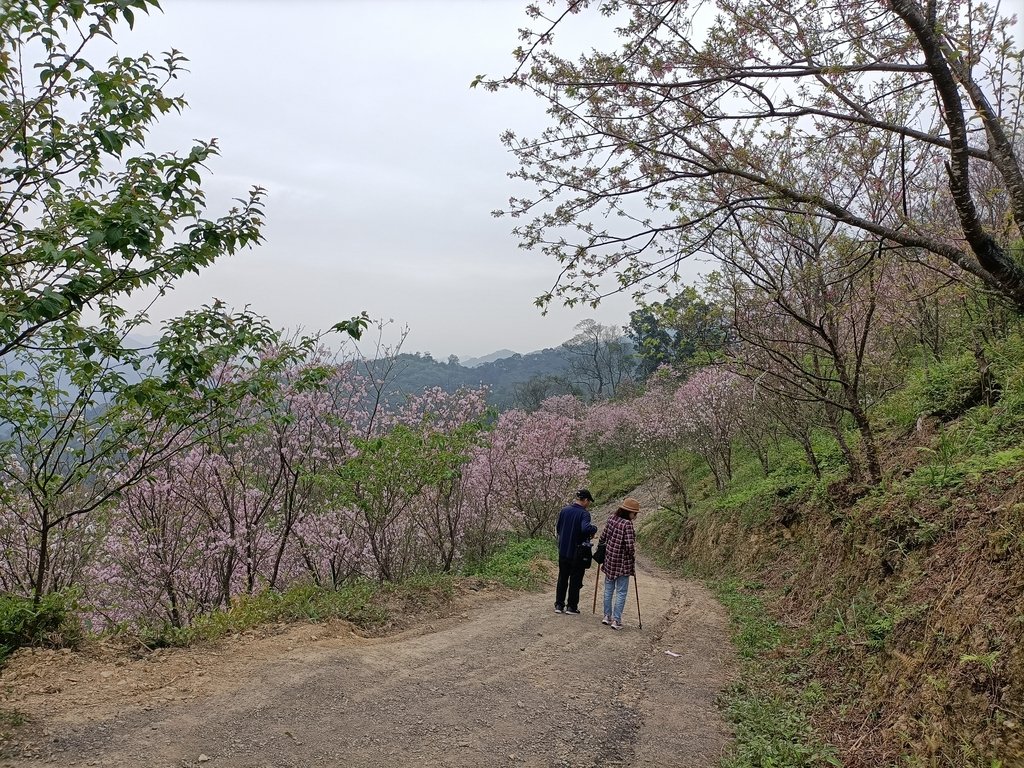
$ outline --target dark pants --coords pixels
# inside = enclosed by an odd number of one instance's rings
[[[579,598],[584,576],[586,570],[577,558],[569,558],[559,557],[559,565],[556,589],[556,597],[555,604],[556,608],[570,608],[578,611]]]

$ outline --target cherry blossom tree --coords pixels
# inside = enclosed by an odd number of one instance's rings
[[[619,400],[595,402],[588,407],[585,418],[581,419],[577,427],[582,444],[580,451],[600,462],[629,461],[636,442],[638,425],[631,398]]]
[[[352,509],[342,508],[315,511],[301,518],[295,528],[295,553],[312,582],[323,587],[336,589],[358,576],[370,577],[374,574],[372,554],[360,527],[358,512]]]
[[[486,505],[487,509],[476,517],[499,521],[494,526],[495,531],[506,526],[530,536],[554,532],[554,523],[558,512],[586,477],[588,467],[584,461],[571,453],[574,422],[554,409],[542,409],[531,414],[516,410],[502,412],[489,436],[489,445],[477,451],[467,471],[471,476],[470,486],[478,491],[477,504]]]
[[[293,355],[267,379],[235,366],[223,366],[216,375],[237,385],[244,394],[202,437],[189,432],[176,438],[191,448],[172,455],[154,468],[129,463],[121,472],[128,475],[144,474],[143,479],[125,487],[105,514],[106,534],[89,572],[89,597],[109,622],[127,617],[142,622],[181,627],[203,613],[230,605],[236,596],[308,580],[334,587],[366,566],[365,543],[360,541],[352,512],[329,508],[314,474],[352,458],[352,435],[362,428],[362,418],[344,427],[363,386],[349,364],[331,365],[311,342],[303,342],[304,356]],[[260,365],[280,358],[288,347],[278,344],[257,355]]]
[[[738,214],[796,209],[836,227],[847,238],[928,253],[1024,310],[1024,267],[1012,251],[1024,228],[1024,182],[1019,139],[1024,111],[1024,56],[1004,7],[965,0],[811,1],[743,0],[709,3],[684,0],[551,0],[529,5],[514,70],[503,78],[474,80],[493,89],[516,87],[533,93],[547,103],[552,125],[535,139],[507,132],[503,140],[520,162],[513,175],[535,190],[512,199],[504,212],[524,221],[514,229],[524,247],[542,249],[559,262],[560,276],[539,301],[595,302],[610,292],[626,290],[642,295],[659,286],[671,290],[683,259],[706,251]],[[576,15],[603,14],[620,44],[576,55],[559,47]]]
[[[693,374],[675,393],[676,406],[680,419],[679,430],[685,445],[703,458],[711,470],[718,489],[723,489],[732,476],[732,458],[733,442],[739,435],[753,405],[753,392],[747,381],[719,366],[703,368]]]
[[[848,414],[858,430],[868,478],[878,483],[881,471],[869,406],[899,381],[892,363],[894,347],[888,327],[878,322],[878,309],[892,296],[887,277],[897,259],[877,242],[847,239],[840,227],[797,212],[786,215],[771,212],[734,218],[734,234],[719,239],[713,247],[723,261],[727,295],[722,298],[732,306],[734,331],[742,343],[729,351],[767,390],[824,404],[838,441],[845,440],[837,414]],[[860,463],[850,455],[851,467],[856,475]]]
[[[260,359],[257,350],[276,342],[277,334],[264,319],[248,312],[233,313],[217,303],[171,321],[150,356],[132,356],[138,381],[129,381],[123,357],[107,358],[99,351],[79,345],[62,346],[53,338],[47,350],[16,350],[8,356],[21,362],[21,366],[0,370],[0,386],[8,396],[0,402],[0,418],[11,426],[10,434],[0,441],[0,448],[8,458],[0,467],[0,480],[11,493],[0,495],[5,513],[17,520],[33,547],[26,555],[34,567],[30,593],[35,601],[69,577],[55,575],[51,553],[52,539],[71,529],[75,518],[97,518],[108,503],[160,464],[226,426],[222,418],[254,388],[274,375],[296,348],[288,347],[272,358]],[[222,376],[223,360],[231,360],[231,367],[248,371],[247,381]],[[60,336],[60,330],[47,329],[39,334]],[[82,521],[88,530],[94,520]]]
[[[101,549],[87,571],[88,599],[94,611],[110,624],[127,623],[183,628],[198,616],[229,604],[236,549],[232,540],[210,522],[216,515],[207,495],[211,479],[210,464],[213,458],[205,446],[196,446],[149,472],[144,480],[126,487],[111,513]]]
[[[684,454],[686,447],[684,428],[687,418],[683,411],[685,401],[676,396],[684,381],[683,376],[670,366],[662,365],[647,378],[644,391],[637,397],[622,404],[634,420],[632,450],[669,483],[670,490],[681,499],[685,511],[689,511],[689,491],[688,460]]]

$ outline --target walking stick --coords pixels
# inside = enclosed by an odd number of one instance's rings
[[[598,589],[598,586],[600,578],[600,565],[595,571],[595,585],[593,605],[592,613],[596,615],[596,605]]]
[[[634,581],[634,590],[636,597],[637,606],[638,614],[638,624],[640,629],[642,629],[642,621],[640,611],[639,591],[638,593],[636,574],[635,573],[633,577]]]

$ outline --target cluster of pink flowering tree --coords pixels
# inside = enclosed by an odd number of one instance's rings
[[[587,453],[601,463],[628,461],[634,455],[639,437],[638,430],[644,428],[638,421],[638,415],[634,408],[636,401],[628,399],[598,401],[593,403],[587,409],[586,414],[579,426],[579,436],[582,444],[587,447]]]
[[[202,612],[229,604],[233,596],[290,582],[305,556],[317,565],[321,563],[302,544],[299,525],[320,502],[320,493],[310,475],[327,460],[345,456],[351,449],[330,418],[338,404],[352,401],[351,386],[339,381],[349,367],[324,365],[312,344],[304,344],[305,352],[280,358],[289,345],[275,345],[252,355],[253,365],[225,364],[212,371],[206,386],[236,395],[221,403],[205,423],[192,420],[176,427],[157,421],[141,437],[145,442],[165,446],[165,457],[157,463],[144,454],[129,454],[109,472],[119,492],[109,497],[92,524],[102,535],[80,580],[101,616],[111,620],[142,618],[181,626]],[[331,571],[322,567],[315,575]]]
[[[758,422],[754,387],[746,380],[722,366],[711,366],[696,370],[686,378],[669,367],[662,367],[648,380],[643,392],[628,399],[596,403],[588,407],[579,427],[588,452],[605,460],[632,456],[644,461],[670,482],[673,490],[681,495],[686,503],[686,463],[681,453],[695,454],[707,463],[720,490],[731,479],[733,445],[741,439],[756,443],[764,428]]]
[[[380,404],[367,399],[367,385],[351,364],[328,365],[316,355],[284,370],[267,386],[253,387],[208,438],[147,474],[145,480],[128,487],[108,509],[103,540],[84,579],[99,616],[111,621],[137,620],[183,626],[202,613],[228,606],[236,596],[308,582],[332,588],[355,576],[398,580],[416,570],[451,566],[462,552],[457,510],[437,517],[420,511],[438,511],[439,500],[460,496],[461,471],[483,425],[484,392],[446,393],[432,390],[384,412],[372,425],[370,413]],[[226,369],[219,373],[227,379],[238,373]]]
[[[0,441],[4,459],[0,467],[0,537],[11,543],[0,580],[12,593],[31,596],[37,602],[42,594],[74,585],[88,560],[108,507],[131,487],[194,446],[220,435],[234,434],[237,422],[232,415],[252,391],[273,386],[282,368],[305,353],[310,339],[282,345],[263,319],[248,312],[234,313],[218,304],[178,317],[148,354],[120,349],[114,355],[103,346],[121,344],[110,329],[95,332],[93,344],[61,345],[62,330],[47,329],[39,333],[46,348],[9,353],[18,365],[0,367],[0,420],[9,431]],[[223,360],[229,360],[237,375],[225,377]],[[275,354],[261,356],[257,350],[275,345]]]
[[[588,465],[573,452],[575,421],[557,410],[542,408],[530,414],[516,410],[501,414],[486,444],[477,449],[466,473],[472,491],[473,515],[476,527],[474,538],[483,542],[492,532],[506,528],[533,536],[543,533],[553,533],[557,513],[573,489],[581,485],[587,474]]]
[[[355,576],[396,579],[421,569],[451,568],[498,529],[480,523],[489,504],[499,506],[498,524],[528,531],[545,530],[561,502],[586,471],[570,457],[564,417],[509,417],[497,432],[480,392],[426,392],[397,404],[386,388],[395,357],[380,366],[337,365],[315,349],[319,339],[285,340],[261,316],[230,311],[218,302],[169,322],[156,345],[138,350],[130,340],[135,330],[150,334],[146,309],[131,316],[123,307],[144,288],[162,296],[177,280],[262,239],[264,190],[255,187],[219,216],[207,210],[201,169],[219,151],[215,141],[200,141],[182,154],[150,148],[148,133],[161,116],[187,106],[172,90],[185,60],[177,51],[89,61],[82,57],[130,29],[137,13],[159,8],[155,0],[86,0],[70,3],[34,1],[0,5],[4,155],[0,188],[6,237],[0,247],[4,268],[0,296],[0,590],[34,600],[68,588],[82,590],[102,621],[185,625],[204,612],[229,605],[238,596],[305,580],[333,587]],[[472,470],[491,474],[500,494],[479,499]],[[356,338],[366,325],[366,315],[333,327]],[[500,439],[493,464],[484,458],[492,438]]]
[[[309,343],[284,365],[277,345],[205,372],[204,391],[224,394],[216,408],[193,394],[186,399],[208,418],[182,421],[157,420],[133,433],[136,444],[162,447],[159,461],[143,450],[112,457],[103,474],[114,492],[48,529],[46,581],[37,582],[39,526],[18,525],[17,515],[32,509],[32,495],[8,483],[4,487],[0,533],[7,554],[0,564],[0,581],[8,591],[27,594],[71,587],[83,590],[96,626],[116,624],[183,627],[205,613],[228,607],[240,596],[309,582],[333,589],[354,578],[399,580],[417,572],[447,570],[489,554],[507,531],[529,535],[551,532],[558,509],[586,477],[587,465],[573,455],[576,402],[556,401],[532,414],[514,410],[496,417],[487,407],[485,390],[443,391],[437,388],[394,402],[379,397],[354,364],[332,362]],[[31,468],[12,456],[6,471],[31,483]],[[73,506],[76,495],[65,493],[65,503]]]
[[[638,456],[669,482],[670,488],[683,499],[684,506],[688,505],[686,463],[680,456],[680,448],[684,445],[682,427],[681,401],[675,396],[682,383],[682,376],[668,366],[661,366],[648,380],[645,390],[631,402],[629,410],[633,415],[635,426],[635,435],[633,447]]]
[[[718,488],[722,489],[732,476],[732,450],[734,441],[741,436],[745,422],[749,420],[753,404],[753,392],[749,382],[723,368],[709,367],[697,371],[677,390],[675,397],[677,405],[676,412],[680,420],[679,427],[685,445],[703,458],[711,470]]]

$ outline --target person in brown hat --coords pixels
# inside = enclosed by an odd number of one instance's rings
[[[599,544],[604,542],[606,549],[602,569],[605,576],[604,591],[604,606],[602,624],[610,625],[613,630],[622,630],[621,618],[627,595],[630,576],[635,576],[635,547],[636,539],[633,521],[641,510],[637,498],[627,497],[608,521],[600,537]]]

